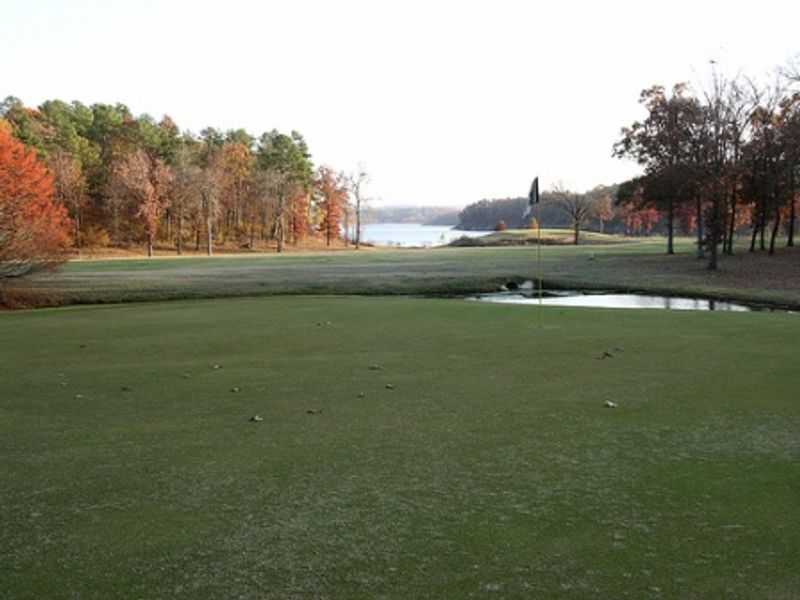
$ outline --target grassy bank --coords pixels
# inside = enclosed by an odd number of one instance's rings
[[[536,244],[539,240],[544,245],[569,245],[574,244],[574,230],[569,229],[543,228],[540,233],[535,229],[508,229],[497,231],[478,237],[465,236],[452,242],[450,246],[457,247],[527,245]],[[641,238],[626,237],[621,235],[600,233],[591,231],[581,231],[579,237],[579,244],[587,245],[628,243],[641,241]]]
[[[9,288],[8,295],[23,304],[68,304],[276,294],[453,294],[494,290],[510,280],[520,281],[535,277],[536,249],[529,247],[502,248],[453,248],[326,253],[119,260],[71,261],[56,276],[41,276],[18,282]],[[719,271],[708,272],[705,261],[694,258],[691,241],[679,240],[677,256],[664,255],[664,240],[656,239],[634,243],[575,246],[547,246],[542,249],[546,285],[553,287],[607,289],[708,297],[800,307],[800,251],[782,248],[776,256],[741,254],[722,258]]]
[[[443,300],[308,297],[236,299],[0,313],[0,454],[4,479],[0,491],[0,598],[248,597],[391,598],[794,598],[800,586],[800,420],[795,373],[800,348],[797,315],[545,309],[541,329],[531,309]]]

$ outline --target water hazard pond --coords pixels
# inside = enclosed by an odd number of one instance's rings
[[[707,310],[745,312],[755,310],[770,310],[735,303],[706,299],[699,299],[650,295],[606,293],[574,291],[547,291],[543,293],[542,304],[548,306],[620,308],[683,310]],[[468,300],[502,303],[539,305],[538,292],[505,291],[495,293],[472,296]]]

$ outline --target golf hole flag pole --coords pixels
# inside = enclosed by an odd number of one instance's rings
[[[543,284],[541,254],[541,209],[539,191],[538,176],[536,176],[532,182],[528,198],[528,204],[523,218],[527,219],[535,205],[536,209],[537,233],[537,255],[539,305],[540,309],[539,313],[540,325],[541,323],[541,310],[543,295]]]

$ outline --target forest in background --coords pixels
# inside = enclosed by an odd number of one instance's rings
[[[170,117],[134,116],[126,106],[50,100],[33,109],[12,96],[0,103],[0,264],[11,273],[22,272],[19,265],[41,253],[52,255],[68,244],[80,254],[84,248],[129,248],[145,246],[151,256],[155,247],[211,253],[219,246],[229,249],[283,248],[311,237],[328,245],[352,231],[358,248],[367,173],[348,174],[312,163],[309,149],[301,133],[272,130],[256,136],[242,129],[222,131],[209,127],[197,134],[181,130]],[[635,160],[643,169],[640,177],[581,193],[558,185],[542,194],[539,209],[525,217],[526,199],[481,200],[459,212],[457,228],[480,230],[531,227],[570,227],[577,245],[581,228],[631,235],[667,234],[667,252],[672,254],[675,233],[696,233],[698,255],[709,254],[709,268],[716,268],[719,252],[732,254],[735,239],[749,234],[749,249],[774,252],[779,234],[785,233],[787,246],[794,245],[800,160],[800,73],[793,62],[767,87],[741,76],[729,80],[712,70],[708,86],[698,94],[685,83],[643,89],[639,100],[647,116],[623,128],[612,152],[617,158]],[[452,210],[433,208],[380,208],[373,213],[374,221],[452,225],[456,221]],[[50,249],[44,253],[43,239],[51,239]]]
[[[268,245],[281,251],[286,243],[296,243],[309,236],[321,237],[328,244],[338,237],[351,213],[349,198],[359,195],[367,174],[347,175],[327,166],[315,167],[303,136],[294,130],[288,134],[273,130],[256,136],[242,129],[220,131],[210,126],[197,134],[181,130],[168,115],[157,121],[149,115],[134,116],[125,104],[91,104],[48,100],[36,108],[26,107],[18,98],[8,97],[0,105],[0,118],[18,141],[35,150],[37,159],[52,174],[54,202],[65,208],[70,220],[71,245],[80,253],[83,248],[146,246],[150,255],[156,244],[172,248],[179,254],[188,249],[212,254],[216,246],[251,248]]]

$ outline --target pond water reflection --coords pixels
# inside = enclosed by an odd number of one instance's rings
[[[654,295],[585,293],[576,291],[572,292],[546,292],[541,304],[548,306],[583,307],[623,308],[682,310],[706,310],[746,312],[754,309],[741,304],[713,300],[658,296]],[[539,301],[538,295],[513,292],[499,292],[494,294],[484,294],[469,298],[475,300],[489,302],[517,304],[530,304],[537,305]]]

